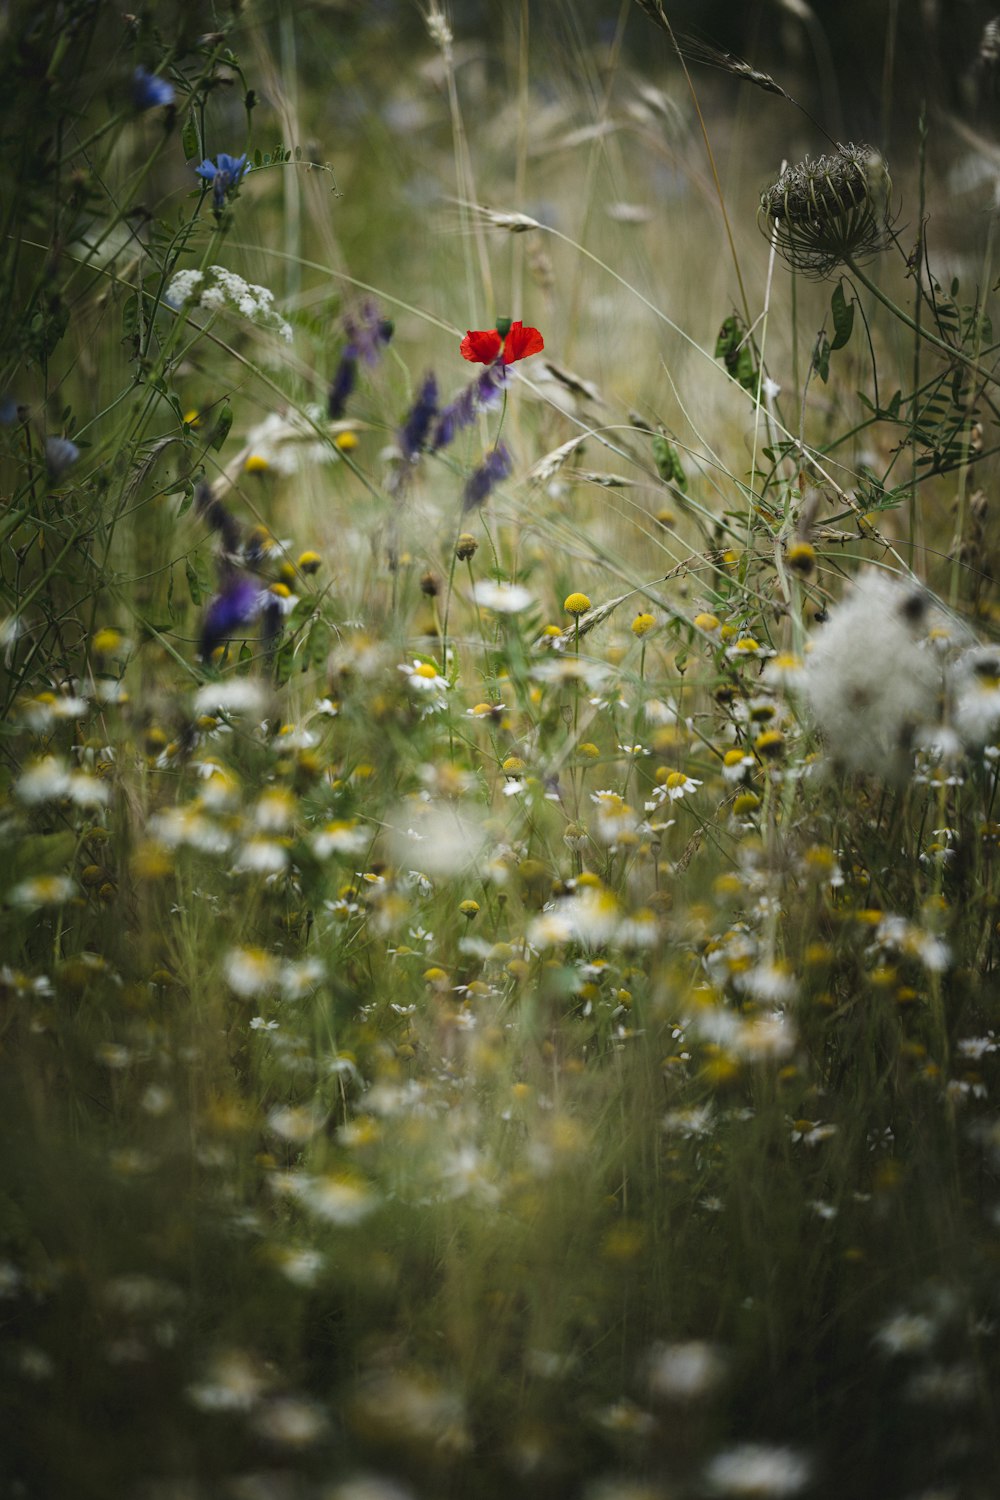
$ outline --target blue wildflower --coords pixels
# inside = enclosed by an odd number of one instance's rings
[[[19,404],[14,397],[7,395],[0,398],[0,425],[5,426],[13,425],[18,419]]]
[[[466,484],[463,500],[463,514],[482,506],[496,485],[510,474],[512,467],[512,457],[504,444],[498,442],[480,467],[473,471]]]
[[[425,378],[412,408],[399,434],[399,446],[404,459],[412,462],[419,454],[426,442],[432,424],[438,412],[437,402],[438,388],[435,376],[430,372]]]
[[[141,64],[134,71],[131,88],[133,105],[137,111],[144,111],[164,106],[168,107],[174,105],[175,95],[173,85],[167,80],[152,74]]]
[[[197,175],[213,185],[213,210],[216,215],[220,214],[228,198],[234,195],[242,179],[251,169],[245,153],[236,159],[226,153],[220,153],[214,162],[206,158],[195,170]]]
[[[48,475],[51,480],[58,480],[66,470],[78,460],[80,451],[76,444],[66,438],[58,437],[48,437],[45,442],[45,458]]]
[[[202,658],[207,659],[222,642],[231,638],[255,620],[263,607],[263,591],[252,579],[234,571],[225,581],[220,591],[209,602],[202,624],[199,649]]]

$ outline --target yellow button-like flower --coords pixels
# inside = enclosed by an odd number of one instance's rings
[[[580,616],[591,608],[591,602],[588,596],[581,592],[573,592],[564,600],[564,608],[566,612],[574,616]]]

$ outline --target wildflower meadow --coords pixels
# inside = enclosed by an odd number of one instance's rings
[[[998,590],[1000,21],[976,6],[782,3],[675,8],[669,0],[143,2],[130,14],[99,0],[14,0],[0,8],[0,829],[0,1500],[992,1500],[1000,1491],[1000,603]],[[843,60],[848,17],[880,83],[866,95]],[[948,59],[950,83],[918,95],[914,26],[927,59]]]

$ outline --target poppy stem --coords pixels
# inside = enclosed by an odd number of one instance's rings
[[[497,431],[494,443],[494,451],[498,448],[507,408],[507,390],[504,386],[501,412]]]

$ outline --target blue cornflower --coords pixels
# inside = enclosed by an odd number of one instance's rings
[[[498,442],[487,456],[482,465],[471,474],[466,484],[463,500],[463,514],[482,506],[496,485],[510,474],[512,467],[512,457],[504,444]]]
[[[227,198],[234,195],[242,179],[251,169],[245,153],[235,158],[226,153],[220,153],[214,162],[206,158],[195,170],[197,175],[213,185],[213,209],[216,215],[220,214]]]
[[[56,480],[79,459],[80,453],[78,446],[69,439],[52,436],[45,440],[45,459],[49,479]]]
[[[438,388],[435,376],[430,372],[425,378],[415,401],[399,434],[399,446],[404,459],[412,462],[419,454],[426,442],[431,426],[438,412],[437,402]]]
[[[203,659],[208,659],[216,647],[254,621],[261,612],[264,602],[264,592],[250,577],[234,572],[224,582],[220,592],[210,600],[202,624],[199,650]]]
[[[143,111],[164,106],[173,106],[175,99],[174,86],[167,80],[150,73],[144,66],[140,65],[134,71],[131,88],[133,104],[137,111]]]

